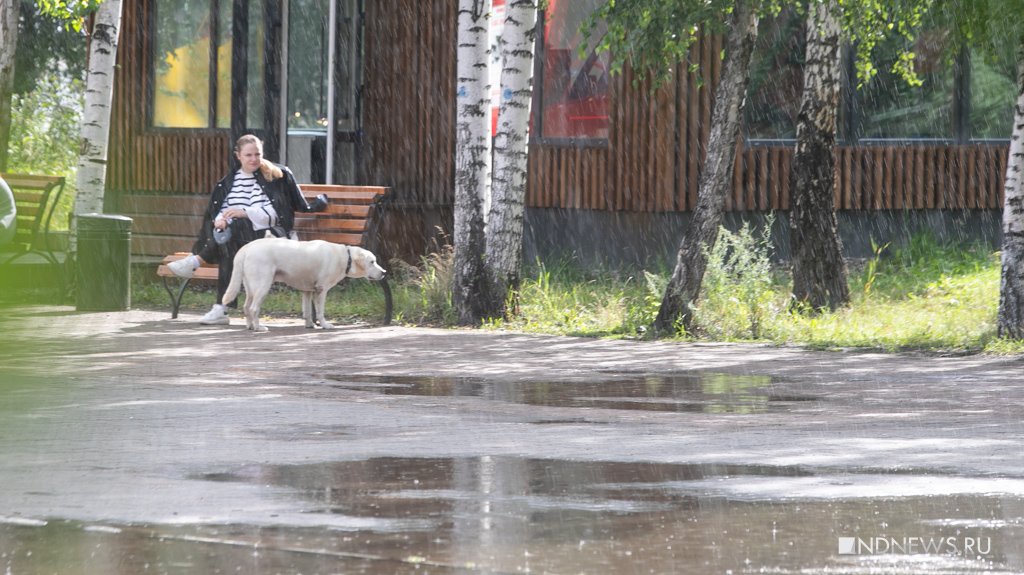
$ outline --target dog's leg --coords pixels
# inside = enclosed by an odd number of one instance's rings
[[[313,292],[301,291],[302,305],[302,315],[305,322],[305,328],[314,328],[315,326],[313,312]]]
[[[329,288],[323,288],[318,286],[315,295],[315,310],[317,319],[323,329],[332,329],[333,325],[325,319],[325,306],[326,298]]]
[[[246,292],[245,313],[247,321],[247,327],[254,332],[266,332],[267,328],[259,324],[260,311],[261,305],[263,300],[269,292],[273,282],[273,275],[268,278],[258,278],[251,282],[252,286],[246,285]]]
[[[253,328],[250,318],[250,307],[252,300],[251,292],[247,288],[245,291],[245,299],[242,308],[247,330],[252,330]]]

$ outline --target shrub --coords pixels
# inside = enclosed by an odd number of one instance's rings
[[[770,240],[771,220],[768,220],[759,235],[755,235],[746,222],[736,234],[721,227],[716,245],[707,253],[708,260],[700,296],[694,306],[694,335],[718,340],[741,339],[757,339],[770,336],[769,325],[777,316],[781,307],[777,302],[780,297],[775,289],[770,254],[771,244]]]

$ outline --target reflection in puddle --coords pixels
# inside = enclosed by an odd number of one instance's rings
[[[265,486],[293,494],[295,509],[311,516],[339,514],[407,525],[405,529],[344,531],[322,527],[180,526],[90,526],[62,522],[34,523],[0,518],[0,566],[10,573],[75,572],[93,575],[112,573],[466,573],[807,573],[812,572],[925,574],[1020,571],[1024,565],[1024,496],[971,491],[970,485],[944,496],[870,496],[878,485],[900,483],[906,475],[870,475],[815,473],[801,467],[706,465],[552,460],[486,456],[466,458],[389,458],[282,466],[253,465],[198,473],[193,479]],[[892,545],[925,538],[980,542],[971,553],[945,552],[892,552]],[[842,491],[822,498],[778,497],[790,487],[807,481],[844,486]],[[766,497],[734,497],[733,485],[776,485]],[[855,538],[887,553],[844,554],[843,539]],[[931,481],[956,483],[959,479],[936,476]]]
[[[388,395],[409,395],[451,397],[475,397],[490,400],[541,406],[630,410],[720,413],[761,413],[773,408],[785,409],[787,404],[798,401],[815,401],[811,396],[781,396],[773,393],[772,379],[768,376],[701,373],[689,375],[655,376],[581,383],[568,381],[554,382],[538,381],[504,382],[468,377],[381,377],[360,375],[326,376],[329,380],[340,382],[340,388],[372,391]]]

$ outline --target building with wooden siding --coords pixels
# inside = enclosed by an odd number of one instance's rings
[[[451,227],[454,164],[456,0],[137,0],[125,3],[113,111],[107,210],[134,217],[133,252],[147,258],[189,248],[198,223],[197,215],[166,216],[172,205],[195,204],[228,169],[233,139],[245,131],[258,133],[266,142],[265,156],[289,164],[301,181],[382,185],[393,189],[382,230],[386,254],[414,260]],[[575,27],[594,1],[551,0],[539,27],[534,124],[530,147],[526,241],[527,257],[575,257],[587,262],[652,262],[673,253],[696,197],[704,143],[708,135],[713,91],[720,68],[721,40],[708,37],[692,48],[690,65],[679,64],[672,81],[653,92],[630,72],[611,76],[600,55],[580,56]],[[925,70],[926,84],[935,76],[927,110],[939,109],[940,122],[902,100],[882,106],[852,94],[844,106],[836,201],[847,246],[854,253],[873,240],[924,226],[993,240],[997,236],[1010,123],[1004,134],[972,134],[972,124],[970,56],[963,56],[952,69]],[[732,192],[726,203],[730,221],[788,210],[792,134],[762,134],[765,123],[754,117],[739,149]],[[749,108],[793,122],[793,75],[772,67],[767,96],[751,95]],[[896,124],[923,118],[926,125],[949,123],[948,134],[884,134]],[[762,55],[797,36],[763,33]],[[857,121],[874,105],[891,119],[874,123]],[[1005,109],[1012,109],[1013,91],[1005,97]],[[990,74],[993,79],[998,100],[1000,75]],[[987,118],[1006,113],[994,108]]]

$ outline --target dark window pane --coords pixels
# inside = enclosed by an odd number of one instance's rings
[[[160,0],[156,12],[156,24],[153,117],[153,125],[159,127],[205,128],[209,126],[210,100],[210,0]]]
[[[970,122],[971,136],[976,139],[993,138],[1006,139],[1010,137],[1013,125],[1014,107],[1017,92],[1016,87],[1014,55],[1012,45],[1005,53],[992,57],[985,57],[979,54],[971,54],[970,61]]]
[[[859,90],[861,124],[859,133],[862,138],[896,139],[907,138],[950,138],[954,136],[952,119],[954,84],[953,66],[945,52],[946,34],[937,30],[923,32],[914,44],[915,71],[922,82],[921,86],[911,86],[893,72],[892,67],[898,56],[901,39],[892,37],[881,47],[874,63],[879,72],[867,85]]]
[[[803,88],[803,66],[806,32],[803,18],[791,9],[785,9],[778,17],[762,20],[751,66],[751,71],[745,114],[748,139],[793,139]]]
[[[545,13],[543,77],[542,136],[552,138],[607,139],[609,123],[608,70],[608,57],[591,52],[585,58],[579,55],[579,45],[584,40],[579,33],[580,25],[602,0],[550,0]],[[595,37],[600,37],[602,30],[595,30]]]
[[[292,0],[289,5],[288,94],[288,114],[287,123],[289,130],[314,130],[326,132],[327,117],[328,59],[328,30],[329,6],[326,0]]]

